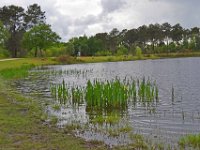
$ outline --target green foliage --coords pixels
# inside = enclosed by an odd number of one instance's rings
[[[0,46],[0,58],[6,58],[10,56],[9,51],[5,49]]]
[[[8,39],[9,39],[10,35],[7,29],[4,27],[2,22],[0,20],[0,46],[6,47],[5,46],[5,44]]]
[[[50,90],[51,88],[51,93],[54,98],[59,101],[60,104],[66,104],[71,98],[71,103],[74,105],[78,105],[84,102],[85,100],[87,107],[87,109],[99,110],[103,109],[105,110],[122,109],[126,109],[128,106],[128,101],[132,101],[136,103],[141,101],[143,105],[150,106],[152,102],[153,103],[158,101],[158,89],[155,83],[151,83],[148,79],[147,82],[144,77],[142,81],[137,80],[137,82],[133,80],[127,80],[126,78],[122,81],[116,78],[117,79],[115,79],[111,81],[107,81],[103,82],[96,79],[92,83],[89,79],[85,88],[74,86],[70,88],[66,85],[64,79],[61,84],[55,85],[51,85]]]
[[[0,71],[0,76],[1,76],[6,79],[14,79],[28,76],[28,70],[29,70],[35,66],[33,65],[22,65],[21,67],[17,68],[8,69],[4,69]]]
[[[139,59],[143,58],[142,57],[142,52],[141,48],[137,46],[136,49],[136,57]]]
[[[51,30],[50,25],[42,24],[34,27],[29,31],[24,34],[23,41],[23,46],[29,50],[35,49],[35,57],[36,57],[39,50],[44,50],[48,48],[57,42],[60,38],[56,33]]]
[[[17,57],[22,48],[21,44],[23,36],[24,33],[28,30],[34,26],[44,22],[45,18],[45,12],[42,12],[40,6],[36,5],[38,4],[34,4],[29,6],[28,5],[28,10],[25,12],[24,8],[23,8],[19,6],[12,5],[0,7],[0,19],[2,22],[4,26],[9,33],[9,38],[6,39],[6,48],[10,50],[12,54],[13,57]]]
[[[59,57],[57,56],[68,54],[66,51],[66,47],[64,46],[60,46],[54,45],[56,46],[52,46],[45,50],[45,56],[48,57]]]
[[[94,37],[93,36],[88,38],[87,36],[81,36],[83,37],[76,38],[72,38],[67,44],[67,50],[72,53],[76,56],[77,56],[78,52],[81,52],[81,55],[84,56],[93,56],[97,53],[96,52],[103,50],[102,48],[103,46],[101,40],[98,39]]]
[[[179,145],[182,147],[180,148],[188,149],[192,148],[196,149],[200,149],[200,134],[196,135],[188,135],[184,137],[182,137],[179,141]]]
[[[45,22],[45,12],[42,11],[40,6],[37,4],[31,4],[33,5],[29,5],[27,11],[25,13],[26,15],[24,16],[25,28],[26,30],[30,29],[35,26],[40,24],[44,24]]]
[[[128,49],[124,46],[122,45],[118,47],[116,55],[120,56],[121,55],[127,55],[128,53]]]
[[[106,50],[101,50],[103,51],[99,51],[95,53],[95,56],[111,56],[112,54],[110,51]]]
[[[72,42],[68,42],[65,47],[65,51],[64,49],[65,53],[66,54],[71,56],[74,55],[75,51],[74,46]]]

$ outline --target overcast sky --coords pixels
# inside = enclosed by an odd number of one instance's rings
[[[0,6],[9,5],[13,4],[21,6],[25,8],[29,5],[35,3],[39,4],[41,6],[42,10],[46,12],[47,23],[52,25],[53,30],[57,32],[61,36],[63,41],[66,41],[71,38],[76,36],[85,35],[93,35],[99,32],[110,32],[113,28],[117,28],[120,30],[125,29],[136,28],[141,25],[145,24],[147,25],[151,23],[161,23],[168,22],[171,24],[180,23],[183,27],[188,28],[196,26],[200,27],[200,0],[0,0]]]

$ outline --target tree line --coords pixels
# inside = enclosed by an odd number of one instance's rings
[[[111,55],[116,54],[114,55],[129,54],[136,54],[136,48],[139,47],[142,49],[142,52],[147,54],[162,53],[178,52],[185,51],[200,51],[200,31],[198,27],[194,27],[190,29],[184,29],[180,24],[170,25],[168,22],[161,24],[156,23],[156,24],[143,25],[137,28],[129,29],[130,30],[124,29],[120,32],[116,27],[108,33],[98,33],[94,36],[88,37],[86,35],[70,39],[67,45],[73,49],[75,54],[79,51],[81,51],[82,55]]]
[[[200,51],[200,31],[198,27],[194,27],[189,29],[184,28],[179,24],[172,25],[167,22],[162,24],[155,24],[143,25],[137,28],[128,29],[124,29],[120,31],[116,28],[112,29],[109,33],[106,32],[97,34],[89,37],[85,35],[83,36],[71,38],[68,42],[60,42],[60,36],[55,32],[53,32],[50,25],[46,24],[46,18],[45,13],[38,4],[32,4],[25,9],[19,6],[12,5],[0,7],[0,53],[9,53],[12,57],[16,57],[25,56],[29,54],[36,57],[39,55],[54,56],[65,54],[72,55],[76,55],[79,53],[84,56],[107,55],[126,55],[131,54],[135,55],[137,49],[139,46],[142,50],[142,53],[148,54],[161,53],[180,52],[187,51]]]

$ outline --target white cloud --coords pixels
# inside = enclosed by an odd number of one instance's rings
[[[144,24],[168,22],[172,24],[179,23],[185,27],[200,26],[200,15],[199,17],[200,10],[199,8],[200,4],[200,0],[191,0],[193,1],[185,0],[64,0],[26,0],[8,0],[0,2],[0,6],[9,5],[13,4],[21,6],[25,8],[29,5],[35,3],[39,4],[46,13],[47,23],[51,24],[54,31],[58,32],[61,37],[65,41],[75,36],[79,36],[85,34],[89,35],[93,35],[98,32],[109,32],[116,27],[121,30],[125,28],[130,29]]]

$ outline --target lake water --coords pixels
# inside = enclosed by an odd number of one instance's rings
[[[58,127],[63,127],[67,124],[79,123],[81,126],[88,127],[83,130],[77,129],[74,133],[78,136],[85,138],[87,140],[100,140],[111,146],[114,145],[131,143],[127,133],[120,134],[117,136],[111,136],[106,132],[101,132],[110,128],[116,129],[125,126],[130,126],[134,134],[139,134],[144,135],[145,138],[172,145],[182,136],[189,134],[195,134],[200,133],[200,58],[179,58],[177,59],[145,60],[141,61],[115,62],[102,63],[84,64],[49,66],[37,68],[32,70],[29,77],[16,83],[18,90],[29,95],[38,97],[41,103],[48,103],[46,110],[49,115],[55,115],[59,118]],[[85,86],[88,80],[98,79],[103,80],[110,80],[118,77],[123,79],[125,78],[142,79],[143,77],[148,78],[152,81],[156,81],[159,91],[159,102],[151,110],[142,105],[135,105],[129,104],[127,110],[123,111],[113,111],[116,115],[120,116],[120,121],[116,124],[107,126],[107,124],[99,125],[91,123],[91,119],[94,114],[90,114],[86,109],[86,104],[83,104],[75,108],[69,105],[67,106],[63,106],[59,112],[52,109],[51,105],[56,103],[50,92],[50,84],[62,83],[63,78],[68,85],[73,86],[71,85]],[[172,86],[174,90],[174,98],[172,95]],[[97,130],[101,127],[101,131]]]

